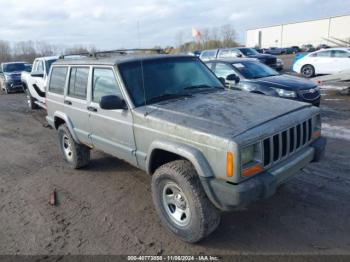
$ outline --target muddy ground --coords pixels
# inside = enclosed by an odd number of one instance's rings
[[[83,170],[71,170],[63,161],[56,142],[56,131],[48,128],[41,110],[30,112],[27,108],[24,94],[0,95],[0,254],[7,254],[217,254],[292,254],[350,254],[350,135],[350,98],[338,95],[332,91],[328,91],[324,94],[321,108],[324,121],[327,125],[328,145],[326,157],[321,163],[311,164],[286,185],[279,189],[276,195],[269,199],[255,203],[242,211],[224,214],[218,230],[207,239],[196,245],[192,245],[181,242],[163,228],[153,208],[150,189],[150,176],[115,158],[94,150],[90,166]],[[59,206],[53,207],[48,204],[49,195],[53,188],[57,190]]]

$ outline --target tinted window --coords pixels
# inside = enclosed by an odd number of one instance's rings
[[[246,78],[249,79],[254,79],[271,76],[278,75],[279,73],[273,69],[266,65],[259,62],[251,61],[243,61],[241,62],[237,62],[232,64],[235,69],[242,75]]]
[[[331,51],[324,51],[316,53],[312,56],[321,57],[331,57]]]
[[[12,72],[21,71],[25,71],[25,64],[23,63],[13,63],[11,64],[3,64],[3,71],[6,72]]]
[[[341,57],[348,58],[350,55],[350,53],[346,52],[347,51],[337,50],[333,50],[332,53],[333,51],[333,56],[336,57]]]
[[[48,74],[52,64],[53,63],[57,60],[55,59],[51,59],[53,60],[48,60],[44,63],[46,63],[46,73]]]
[[[221,77],[225,79],[228,75],[233,74],[235,73],[231,66],[230,66],[226,64],[221,63],[217,63],[214,71],[217,77]]]
[[[73,67],[71,70],[70,78],[69,83],[68,95],[73,97],[82,99],[86,99],[87,85],[88,82],[89,68],[85,68]]]
[[[52,71],[49,88],[49,91],[60,94],[63,94],[64,92],[64,88],[67,72],[68,71],[67,67],[54,67]]]
[[[212,91],[224,88],[221,83],[211,72],[209,68],[197,60],[196,58],[187,57],[185,58],[169,58],[144,60],[141,67],[140,61],[126,63],[119,65],[119,69],[128,92],[136,107],[139,106],[150,103],[156,100],[161,99],[167,100],[167,98],[171,97],[189,95],[193,92]]]
[[[251,56],[260,54],[254,49],[252,48],[240,48],[239,50],[246,56]]]
[[[117,82],[112,69],[109,69],[95,68],[93,72],[93,89],[92,100],[95,102],[99,103],[101,98],[102,97],[108,95],[115,95],[120,97],[123,98],[121,93],[120,88]]]

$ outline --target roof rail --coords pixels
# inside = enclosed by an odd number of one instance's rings
[[[134,52],[141,51],[139,52],[153,51],[159,54],[163,54],[165,53],[163,49],[153,49],[139,48],[136,48],[132,49],[127,49],[109,50],[103,51],[89,52],[85,52],[76,54],[72,54],[64,55],[59,56],[59,59],[64,59],[70,57],[75,58],[73,57],[79,56],[83,56],[97,58],[99,54],[100,55],[114,54],[127,55],[129,51],[130,52]]]

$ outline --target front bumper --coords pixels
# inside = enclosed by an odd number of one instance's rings
[[[15,92],[24,91],[24,86],[23,82],[19,81],[6,81],[5,84],[5,86],[8,92]]]
[[[326,143],[326,139],[322,137],[315,141],[309,146],[301,150],[296,154],[258,175],[239,184],[233,184],[219,179],[200,177],[204,189],[208,197],[217,208],[223,211],[229,211],[246,206],[252,202],[270,197],[275,193],[278,186],[288,180],[304,167],[311,162],[316,162],[320,160],[324,154]]]

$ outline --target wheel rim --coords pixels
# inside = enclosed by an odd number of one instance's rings
[[[303,71],[303,74],[307,76],[311,76],[312,74],[312,69],[309,67],[305,67]]]
[[[61,140],[63,151],[65,155],[68,160],[72,160],[73,159],[73,155],[72,146],[70,140],[66,134],[65,133],[62,137],[62,142]]]
[[[162,194],[163,202],[163,206],[168,216],[173,222],[179,226],[183,227],[188,225],[190,221],[191,215],[190,209],[188,204],[188,200],[183,192],[176,184],[172,182],[167,182],[164,187]]]

